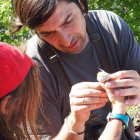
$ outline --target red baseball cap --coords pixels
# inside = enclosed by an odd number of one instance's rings
[[[30,68],[33,63],[33,62],[28,56],[18,49],[17,48],[10,45],[6,43],[0,42],[0,98],[4,97],[6,95],[17,87],[24,79],[28,72]]]

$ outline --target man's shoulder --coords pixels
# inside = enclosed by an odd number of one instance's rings
[[[88,13],[100,18],[101,17],[102,17],[106,16],[104,17],[108,16],[111,17],[109,16],[114,17],[118,18],[119,16],[115,13],[111,11],[105,10],[89,10],[89,12]]]
[[[88,11],[90,12],[88,13],[91,20],[97,23],[97,26],[101,29],[106,29],[108,32],[113,31],[110,33],[117,32],[118,32],[122,30],[122,28],[126,28],[127,25],[125,21],[115,13],[111,11],[103,10],[90,10],[92,11]]]
[[[121,17],[120,17],[115,13],[111,11],[103,10],[92,10],[90,11],[89,12],[90,18],[93,19],[94,17],[94,20],[98,21],[96,22],[101,22],[103,24],[107,24],[114,23],[121,24],[122,20]]]

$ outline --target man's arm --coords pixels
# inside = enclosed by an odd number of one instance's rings
[[[108,122],[104,130],[99,139],[100,140],[120,140],[121,138],[122,131],[123,129],[123,125],[121,120],[113,119],[112,120]],[[126,108],[124,104],[116,104],[113,108],[112,113],[122,114],[125,115],[125,111],[126,113],[125,108]]]
[[[89,82],[83,82],[85,83],[80,83],[76,85],[73,87],[71,92],[70,95],[71,113],[68,118],[68,122],[67,124],[70,129],[76,132],[82,132],[84,129],[84,125],[85,123],[88,119],[90,114],[90,110],[96,109],[101,107],[105,105],[105,103],[101,103],[100,99],[102,96],[106,96],[106,94],[105,92],[97,93],[100,94],[98,99],[98,101],[96,96],[97,91],[95,90],[100,89],[101,91],[101,86],[100,88],[99,83]],[[122,122],[118,120],[111,120],[107,125],[103,133],[100,138],[100,140],[118,140],[121,138],[122,128]],[[79,135],[70,134],[65,124],[64,124],[60,132],[54,139],[55,140],[63,139],[61,140],[67,139],[82,140],[84,139],[84,135],[83,134],[78,136]],[[117,100],[113,106],[113,108],[112,113],[125,114],[126,110],[124,102],[124,97],[111,96],[111,97],[110,101],[112,98],[116,101]],[[121,100],[121,102],[118,101]],[[84,96],[84,101],[83,99]],[[96,89],[95,87],[96,85]],[[93,101],[92,99],[93,97]]]
[[[85,123],[89,118],[91,109],[92,110],[97,109],[103,107],[108,101],[107,95],[105,91],[101,88],[100,84],[96,82],[82,82],[84,83],[80,83],[73,86],[71,91],[70,96],[71,112],[64,124],[59,133],[54,139],[55,140],[83,140],[84,138],[84,133],[79,135],[69,133],[71,132],[69,131],[70,129],[71,130],[77,133],[82,132],[85,130]],[[84,100],[83,98],[84,96]],[[67,120],[67,124],[66,122]],[[69,129],[68,131],[68,127]]]
[[[97,78],[100,83],[100,85],[104,88],[107,93],[109,99],[112,104],[112,113],[125,115],[126,111],[126,106],[124,102],[125,98],[126,97],[120,96],[119,97],[113,94],[114,90],[115,89],[110,89],[105,87],[105,83],[111,79],[110,75],[104,71],[97,73]],[[117,119],[112,119],[110,120],[109,118],[109,121],[106,126],[102,134],[99,139],[100,140],[120,140],[121,138],[121,136],[123,128],[122,125],[123,127],[122,121]]]
[[[70,114],[67,119],[66,121],[65,119],[65,123],[62,127],[59,133],[58,134],[53,140],[83,140],[84,138],[84,133],[79,135],[73,134],[68,131],[68,128],[73,131],[77,133],[82,132],[85,130],[85,122],[78,122],[75,120],[75,116],[72,115],[74,114]]]

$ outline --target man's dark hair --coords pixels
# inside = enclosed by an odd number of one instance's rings
[[[53,14],[55,10],[57,5],[60,1],[64,1],[69,3],[74,2],[80,9],[83,13],[87,13],[88,11],[88,4],[87,0],[82,0],[80,1],[84,8],[83,10],[79,2],[79,0],[14,0],[14,5],[15,11],[19,19],[20,24],[17,24],[17,30],[15,32],[19,30],[22,26],[27,26],[31,29],[35,29],[38,25],[40,25],[49,19],[52,14]]]

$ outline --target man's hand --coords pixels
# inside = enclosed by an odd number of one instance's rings
[[[70,96],[71,113],[74,115],[77,120],[76,121],[86,122],[88,120],[90,113],[91,110],[97,109],[102,107],[109,101],[107,95],[107,94],[104,89],[100,86],[99,82],[84,82],[77,84],[73,86],[71,92],[69,96]]]
[[[126,105],[124,104],[125,98],[124,96],[117,96],[114,94],[113,94],[115,89],[113,88],[107,88],[105,87],[105,83],[111,79],[110,75],[104,71],[102,69],[99,73],[98,71],[97,78],[98,82],[99,81],[101,86],[104,88],[107,93],[109,99],[112,104],[112,112],[115,113],[120,114],[124,114],[125,116],[126,110]]]
[[[110,81],[106,82],[105,85],[106,88],[114,89],[114,94],[117,96],[127,96],[130,98],[127,100],[125,100],[125,104],[130,105],[130,106],[137,105],[139,102],[140,104],[140,78],[139,74],[135,71],[131,70],[127,70],[125,71],[121,71],[111,74],[110,75],[110,79],[111,77]]]

